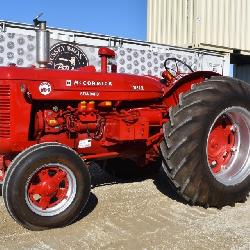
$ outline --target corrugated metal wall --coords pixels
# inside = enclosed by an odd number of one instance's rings
[[[244,54],[250,52],[250,0],[148,0],[148,41],[165,44],[181,46],[188,46],[208,48],[219,50],[227,50],[231,52],[233,50],[242,50]]]
[[[186,0],[148,0],[148,21],[147,25],[148,29],[147,31],[148,37],[148,41],[153,42],[165,44],[181,46],[185,44],[191,45],[193,40],[192,38],[193,28],[192,22],[193,20],[189,18],[193,11],[192,1]]]

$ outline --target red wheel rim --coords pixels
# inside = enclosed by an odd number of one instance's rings
[[[65,210],[72,202],[76,194],[76,180],[75,176],[71,170],[67,166],[60,164],[47,164],[33,172],[29,178],[26,185],[25,199],[30,209],[34,212],[42,216],[53,216]]]
[[[239,106],[232,106],[225,109],[215,118],[213,123],[210,128],[207,139],[207,161],[210,170],[215,179],[220,183],[226,186],[236,185],[243,182],[250,174],[250,112],[247,108]]]
[[[229,163],[232,159],[234,155],[235,147],[235,134],[236,132],[233,124],[230,118],[226,115],[223,115],[219,117],[219,118],[213,126],[210,132],[208,139],[207,151],[208,153],[208,162],[210,166],[213,173],[215,174],[219,173],[222,169],[226,169]]]
[[[47,167],[41,169],[33,175],[28,186],[28,194],[29,198],[33,204],[43,209],[54,207],[67,197],[68,187],[68,182],[67,173],[63,170],[57,167]]]

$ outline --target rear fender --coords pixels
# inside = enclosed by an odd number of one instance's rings
[[[172,84],[170,87],[167,87],[163,99],[164,104],[169,108],[178,104],[179,102],[179,95],[186,92],[190,90],[193,84],[201,84],[207,79],[212,77],[213,76],[221,76],[220,74],[210,71],[197,71],[186,75]]]

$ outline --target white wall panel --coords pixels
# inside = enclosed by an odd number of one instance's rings
[[[97,51],[100,46],[105,46],[113,48],[116,52],[116,61],[119,73],[128,73],[142,75],[152,75],[160,77],[164,67],[164,61],[168,58],[177,58],[186,62],[194,71],[205,70],[213,71],[225,75],[229,75],[229,54],[223,53],[204,51],[197,49],[182,48],[174,46],[170,46],[116,37],[112,37],[90,33],[85,33],[77,31],[53,28],[48,28],[51,34],[51,38],[50,42],[52,46],[58,43],[72,42],[83,51],[88,59],[90,64],[95,66],[99,71],[100,65],[100,59]],[[0,21],[0,66],[5,66],[14,63],[21,67],[24,67],[36,64],[35,32],[32,25],[22,24],[4,21]],[[181,71],[188,73],[188,68],[182,64]],[[175,68],[175,62],[172,61],[168,66],[171,68]],[[183,12],[179,14],[187,13],[187,10],[182,8]],[[166,20],[169,15],[165,15]],[[176,9],[180,8],[176,5]],[[182,22],[185,23],[185,18]],[[180,0],[177,2],[181,4]]]

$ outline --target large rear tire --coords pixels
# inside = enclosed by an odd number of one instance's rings
[[[170,110],[170,122],[164,125],[164,139],[160,146],[163,160],[162,163],[163,168],[170,182],[179,195],[190,203],[208,207],[208,206],[221,207],[245,200],[250,190],[250,87],[247,83],[227,77],[213,77],[202,84],[193,86],[191,90],[181,95],[179,99],[179,104]]]
[[[58,143],[42,143],[31,147],[20,153],[12,162],[7,172],[3,186],[3,196],[6,207],[10,214],[18,223],[31,230],[42,230],[50,228],[66,226],[78,218],[88,199],[90,192],[90,176],[87,168],[82,160],[75,151],[65,146]]]

